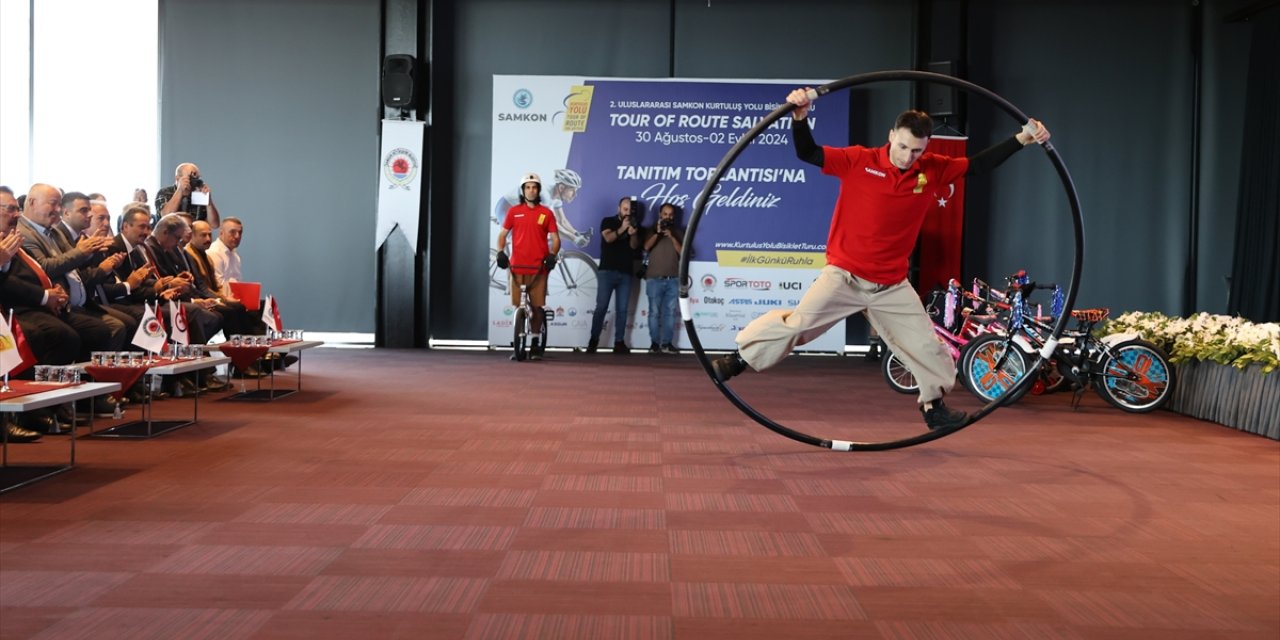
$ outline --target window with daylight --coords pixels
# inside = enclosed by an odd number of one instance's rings
[[[0,181],[22,194],[35,182],[48,183],[67,190],[105,194],[114,218],[137,188],[145,188],[153,198],[158,180],[158,0],[6,0],[0,3]]]

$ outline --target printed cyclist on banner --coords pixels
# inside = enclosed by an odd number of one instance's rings
[[[596,293],[596,273],[599,265],[587,252],[571,249],[563,249],[556,266],[548,278],[548,299],[564,304],[579,300],[594,301]],[[594,232],[592,227],[581,233],[573,227],[565,212],[565,206],[575,200],[582,185],[582,179],[576,171],[567,168],[555,170],[552,184],[542,203],[554,213],[559,234],[580,248],[589,245]],[[491,215],[491,222],[495,225],[500,225],[511,207],[520,203],[520,193],[518,188],[498,198]],[[490,248],[489,283],[491,288],[506,292],[508,288],[507,271],[496,265],[496,250]]]

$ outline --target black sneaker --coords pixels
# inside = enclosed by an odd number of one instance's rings
[[[658,354],[662,353],[661,346],[655,343],[650,346],[648,350],[649,354]]]
[[[670,343],[662,345],[661,352],[667,354],[680,354],[679,350]]]
[[[616,341],[613,346],[612,352],[615,354],[629,354],[630,350],[623,341]]]
[[[746,370],[747,364],[741,357],[737,351],[717,359],[712,362],[712,367],[717,381],[724,382]]]
[[[535,361],[542,360],[544,351],[544,349],[539,339],[536,338],[532,340],[529,355],[529,359]]]
[[[968,419],[967,412],[949,409],[941,399],[932,401],[933,407],[927,410],[921,405],[920,409],[923,415],[925,423],[930,430],[948,429],[964,425]]]
[[[586,348],[586,353],[593,354],[597,352],[598,346],[598,341],[594,339],[588,341]]]

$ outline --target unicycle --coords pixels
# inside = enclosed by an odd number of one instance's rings
[[[534,360],[541,360],[542,352],[546,345],[548,324],[553,318],[553,312],[549,309],[541,308],[535,309],[531,303],[527,284],[520,284],[520,303],[516,308],[513,320],[513,327],[514,333],[512,345],[513,353],[512,359],[517,361]],[[536,312],[542,315],[541,330],[535,334],[532,329],[532,316]],[[536,350],[531,348],[530,338],[537,338],[539,346]]]

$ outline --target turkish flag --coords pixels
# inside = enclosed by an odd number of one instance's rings
[[[925,292],[939,286],[944,287],[951,278],[960,278],[963,237],[964,191],[964,177],[950,184],[938,185],[932,195],[934,202],[924,221],[919,240],[919,276],[916,290]],[[928,152],[951,157],[966,157],[967,137],[939,136],[931,136],[928,146]]]
[[[15,315],[11,312],[10,316],[0,327],[0,362],[8,373],[16,376],[35,364],[37,360],[30,347],[20,326],[16,321]],[[0,319],[4,319],[1,314]]]

